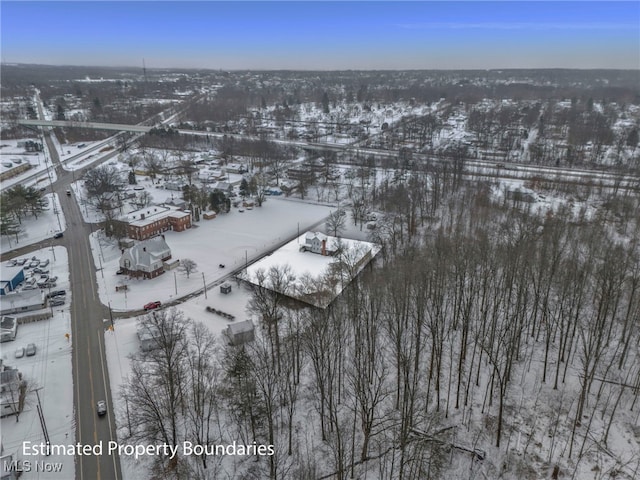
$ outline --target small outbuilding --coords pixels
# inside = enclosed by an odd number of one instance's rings
[[[251,342],[255,339],[255,328],[253,324],[250,320],[246,321],[230,324],[229,324],[223,332],[228,339],[231,345],[236,346]]]
[[[220,285],[220,292],[224,294],[228,294],[231,293],[232,287],[230,283],[228,282],[224,282],[224,283]]]

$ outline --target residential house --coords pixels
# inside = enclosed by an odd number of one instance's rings
[[[171,251],[163,236],[159,236],[141,242],[126,250],[124,250],[119,262],[120,268],[124,273],[134,277],[152,278],[156,277],[164,272],[163,262],[171,258]]]
[[[231,193],[233,191],[233,187],[230,183],[223,181],[218,181],[211,186],[215,190],[219,190],[227,194]]]
[[[0,358],[0,418],[9,415],[19,414],[21,410],[21,405],[20,398],[21,394],[22,376],[20,372],[16,369],[4,364]]]
[[[320,232],[307,232],[305,236],[305,243],[300,248],[301,251],[309,251],[313,253],[320,254],[324,256],[329,255],[333,255],[337,252],[338,248],[337,242],[335,241],[335,237],[330,237]]]

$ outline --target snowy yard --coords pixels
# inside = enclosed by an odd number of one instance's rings
[[[189,230],[182,232],[166,231],[165,238],[172,251],[172,259],[190,259],[196,262],[198,269],[187,278],[178,268],[150,280],[135,279],[117,274],[121,252],[111,240],[107,241],[98,233],[91,236],[96,267],[101,270],[98,275],[100,298],[105,305],[110,303],[113,310],[137,310],[148,302],[157,300],[168,302],[203,288],[203,281],[209,285],[225,277],[230,271],[245,265],[245,260],[250,263],[278,244],[296,235],[298,231],[303,232],[324,219],[331,211],[330,207],[289,201],[281,199],[270,199],[261,207],[240,213],[235,208],[228,214],[223,214],[211,220],[202,220]],[[116,293],[115,286],[127,285],[127,290]],[[220,268],[219,264],[224,264],[226,268]]]

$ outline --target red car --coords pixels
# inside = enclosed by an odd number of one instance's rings
[[[161,302],[159,301],[154,301],[144,305],[144,310],[146,311],[158,308],[161,306]]]

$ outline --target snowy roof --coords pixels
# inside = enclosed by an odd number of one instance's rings
[[[228,328],[229,333],[233,335],[237,335],[246,332],[250,332],[254,330],[254,324],[249,320],[246,321],[229,324],[227,328]]]
[[[25,290],[18,292],[12,292],[8,294],[0,296],[0,311],[4,311],[6,309],[10,309],[19,308],[41,304],[44,305],[44,294],[39,290]]]
[[[24,268],[19,266],[2,266],[0,273],[0,281],[9,281],[14,279],[19,273]]]
[[[125,254],[131,256],[132,262],[136,267],[141,265],[150,266],[154,260],[157,260],[163,257],[170,249],[163,237],[159,236],[141,242],[135,245],[126,251]]]
[[[177,210],[167,206],[154,205],[131,212],[120,217],[120,220],[127,222],[131,225],[140,226],[144,226],[170,216],[175,216],[175,214],[181,212]]]
[[[183,218],[191,215],[192,214],[188,211],[173,211],[167,215],[168,217],[173,218]]]
[[[380,246],[369,242],[328,236],[321,233],[307,232],[250,266],[240,277],[249,283],[277,291],[285,295],[322,308],[327,307],[344,288],[380,250]],[[301,251],[300,247],[305,244],[306,239],[320,238],[318,234],[327,240],[327,244],[333,244],[338,253],[333,256]],[[277,277],[286,274],[286,281],[277,281]]]

